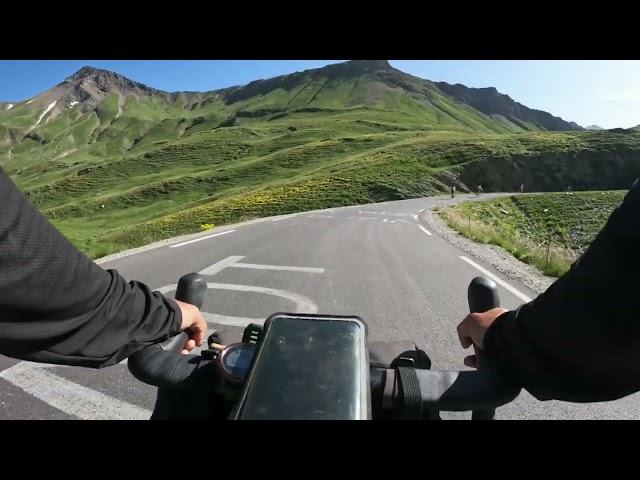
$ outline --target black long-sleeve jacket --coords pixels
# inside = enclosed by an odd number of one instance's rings
[[[554,399],[575,402],[612,401],[640,390],[640,187],[637,179],[620,206],[610,216],[605,226],[587,250],[571,269],[534,300],[498,317],[488,330],[484,341],[488,362],[540,400]]]
[[[32,361],[100,368],[115,364],[149,344],[163,340],[178,333],[182,320],[181,313],[176,304],[139,282],[128,282],[114,270],[105,271],[73,246],[28,200],[0,168],[0,354]]]

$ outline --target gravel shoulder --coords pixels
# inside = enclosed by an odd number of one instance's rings
[[[493,245],[477,243],[463,236],[446,224],[435,211],[439,206],[421,212],[420,219],[425,225],[450,243],[489,265],[509,278],[519,282],[539,294],[544,292],[556,279],[542,274],[539,270],[517,259],[500,247]],[[461,202],[453,202],[448,204],[460,203],[469,199],[461,199]]]

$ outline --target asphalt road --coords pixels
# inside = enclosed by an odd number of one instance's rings
[[[370,341],[413,340],[429,354],[434,369],[465,369],[462,362],[465,352],[459,345],[455,327],[468,311],[466,295],[468,283],[484,269],[503,282],[499,287],[502,306],[512,308],[537,295],[531,290],[502,276],[425,228],[419,220],[421,210],[452,201],[439,197],[390,202],[296,214],[226,227],[103,263],[103,268],[114,268],[127,278],[139,280],[172,295],[179,277],[190,272],[204,272],[210,285],[203,309],[212,328],[219,329],[227,342],[239,339],[244,324],[263,320],[275,311],[318,312],[332,314],[355,314],[367,321]],[[0,356],[0,419],[143,419],[149,417],[155,398],[155,389],[139,382],[130,375],[125,364],[101,370],[37,365]],[[524,391],[514,402],[497,410],[497,419],[603,419],[640,418],[640,403],[636,394],[614,402],[591,404],[572,404],[561,402],[539,402]],[[470,412],[442,413],[445,419],[470,419]],[[468,198],[460,195],[456,201]]]

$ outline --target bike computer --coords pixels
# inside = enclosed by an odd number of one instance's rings
[[[218,364],[219,370],[227,380],[234,384],[241,384],[246,378],[255,354],[256,346],[248,343],[235,343],[222,350],[218,358]]]
[[[366,419],[371,418],[369,378],[369,364],[365,323],[358,317],[299,314],[273,314],[265,323],[264,332],[240,399],[231,418],[240,419]]]

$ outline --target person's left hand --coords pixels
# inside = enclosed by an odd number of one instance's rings
[[[187,354],[197,346],[200,346],[206,337],[207,329],[207,324],[200,310],[194,305],[176,300],[174,300],[180,308],[182,315],[182,319],[181,330],[186,332],[189,336],[188,340],[185,344],[182,351],[183,354]]]
[[[487,330],[497,317],[508,311],[503,308],[495,308],[485,312],[479,313],[470,313],[457,327],[457,331],[461,345],[465,349],[474,344],[480,348],[484,348],[484,338]],[[475,355],[471,355],[464,358],[464,364],[469,367],[477,368],[477,359]]]

